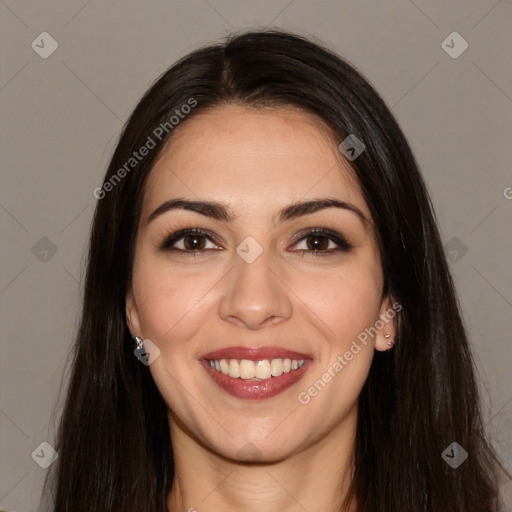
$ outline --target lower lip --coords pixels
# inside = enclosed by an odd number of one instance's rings
[[[283,374],[281,376],[259,381],[255,380],[247,380],[239,378],[233,378],[226,375],[211,368],[209,361],[203,360],[201,363],[212,379],[219,387],[234,396],[240,399],[251,400],[258,400],[270,398],[279,394],[290,388],[302,378],[313,361],[307,359],[302,367]]]

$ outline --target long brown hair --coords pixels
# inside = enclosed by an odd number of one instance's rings
[[[409,145],[390,111],[370,83],[349,63],[318,44],[292,34],[270,31],[245,33],[190,53],[165,72],[142,98],[126,124],[108,168],[99,197],[92,226],[80,326],[74,344],[70,379],[56,443],[59,456],[46,483],[56,512],[166,512],[166,500],[173,481],[174,469],[166,406],[147,369],[133,355],[134,345],[126,324],[125,295],[131,279],[134,245],[145,182],[164,143],[172,136],[171,116],[192,100],[197,102],[182,123],[199,111],[230,102],[254,106],[293,106],[323,119],[340,142],[352,133],[365,143],[365,150],[352,164],[375,224],[379,241],[385,290],[402,305],[397,344],[392,352],[376,353],[359,401],[358,430],[355,449],[355,473],[350,494],[358,499],[360,512],[495,512],[499,509],[497,483],[499,464],[484,435],[473,362],[429,195]],[[454,441],[468,453],[468,459],[455,470],[440,455]],[[150,136],[156,147],[125,173],[118,172],[146,142]]]

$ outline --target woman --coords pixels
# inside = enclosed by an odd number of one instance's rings
[[[102,186],[93,191],[98,200],[92,231],[81,324],[78,334],[71,378],[56,447],[59,454],[51,487],[58,512],[267,510],[426,512],[498,511],[497,485],[500,466],[484,436],[472,359],[431,204],[412,152],[390,111],[368,82],[349,64],[322,47],[294,35],[271,31],[247,33],[191,53],[169,69],[143,97],[124,129]]]

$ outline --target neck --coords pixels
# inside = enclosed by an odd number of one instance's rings
[[[291,512],[341,512],[352,479],[357,413],[356,407],[340,424],[320,440],[285,459],[275,462],[244,463],[227,459],[206,448],[191,437],[169,416],[175,471],[175,477],[167,504],[169,512],[186,511],[190,512],[235,510],[243,512],[280,512],[284,510]],[[356,508],[355,502],[346,512],[354,512]]]

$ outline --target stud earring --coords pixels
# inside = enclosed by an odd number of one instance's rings
[[[394,340],[391,340],[390,337],[391,337],[390,333],[384,333],[384,337],[388,340],[387,343],[388,346],[392,347],[394,343]]]
[[[137,336],[133,337],[133,338],[136,343],[136,349],[141,350],[139,349],[143,348],[143,339]]]

